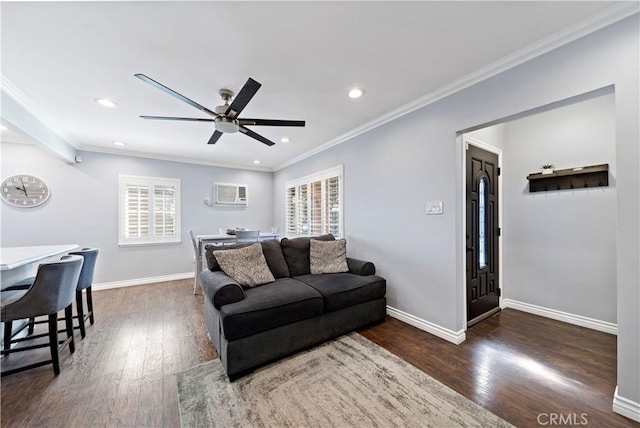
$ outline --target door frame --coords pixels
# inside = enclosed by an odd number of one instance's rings
[[[461,182],[462,186],[460,194],[461,220],[460,248],[462,249],[461,265],[459,267],[461,274],[461,282],[459,286],[461,290],[463,323],[463,331],[467,330],[467,287],[466,269],[467,253],[465,250],[467,242],[466,237],[466,203],[466,156],[468,144],[498,155],[498,167],[502,170],[502,150],[478,140],[467,136],[465,133],[458,137],[462,155],[461,164]],[[501,233],[498,239],[499,250],[498,255],[499,266],[498,273],[501,292],[499,298],[499,307],[503,309],[503,304],[505,285],[503,273],[503,237]],[[498,175],[498,222],[502,232],[504,229],[503,216],[503,174]]]

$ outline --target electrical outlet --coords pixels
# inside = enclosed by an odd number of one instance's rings
[[[439,215],[443,214],[443,202],[441,201],[433,201],[431,202],[427,202],[426,205],[426,214],[429,215]]]

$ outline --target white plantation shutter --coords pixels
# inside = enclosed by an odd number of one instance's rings
[[[124,223],[125,229],[124,233],[126,238],[137,238],[149,236],[149,186],[138,184],[129,184],[126,186],[125,218]]]
[[[119,245],[136,245],[162,243],[173,243],[180,242],[180,180],[174,179],[143,177],[121,175],[119,179],[120,215],[120,230]]]
[[[154,222],[155,234],[158,236],[174,236],[176,233],[176,226],[175,222],[176,216],[175,209],[176,205],[175,201],[176,197],[176,191],[175,186],[159,185],[154,185]]]
[[[335,236],[339,237],[343,235],[342,215],[343,211],[342,178],[343,167],[342,166],[286,183],[286,232],[288,236],[309,235],[317,235],[331,233]]]

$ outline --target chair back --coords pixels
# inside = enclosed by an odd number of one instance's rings
[[[76,255],[62,256],[60,261],[40,264],[33,284],[28,290],[24,291],[24,295],[17,300],[2,307],[2,321],[4,322],[53,314],[71,305],[74,297],[84,258]]]
[[[78,282],[77,287],[77,291],[80,291],[89,287],[92,286],[95,267],[96,262],[99,251],[98,248],[83,248],[77,251],[71,252],[68,254],[74,255],[78,255],[83,257],[83,263]]]
[[[199,256],[198,246],[198,242],[196,237],[193,231],[192,230],[188,230],[188,233],[190,237],[194,251],[196,257],[197,259],[200,255]]]
[[[236,230],[236,243],[251,242],[258,242],[260,233],[260,230]]]

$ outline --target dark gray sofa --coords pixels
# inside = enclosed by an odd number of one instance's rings
[[[205,320],[209,335],[228,375],[232,380],[266,363],[370,324],[383,321],[386,314],[386,279],[375,275],[374,263],[347,258],[349,272],[315,275],[310,273],[309,250],[309,237],[260,242],[268,266],[275,278],[275,282],[245,289],[222,271],[212,252],[220,247],[206,246],[208,267],[199,274],[199,283],[204,292]],[[310,239],[333,240],[333,236],[325,235]],[[236,244],[223,249],[237,248],[250,244]]]

